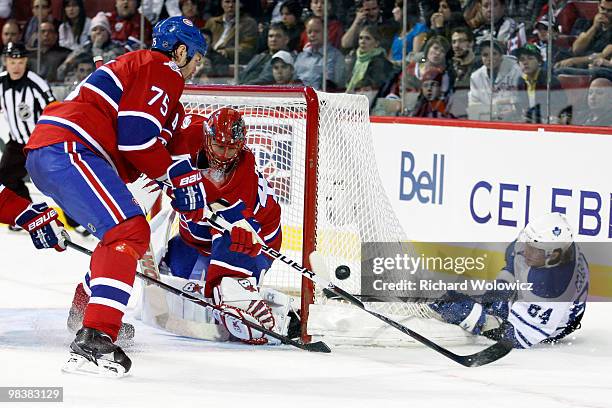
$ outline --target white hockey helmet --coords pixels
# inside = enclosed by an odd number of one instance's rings
[[[529,246],[543,251],[544,263],[543,267],[553,267],[557,265],[562,261],[564,252],[569,249],[573,242],[573,232],[565,216],[559,213],[549,213],[533,220],[523,229],[519,235],[518,241],[526,244]]]

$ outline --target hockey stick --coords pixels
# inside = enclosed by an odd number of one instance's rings
[[[348,302],[360,308],[371,315],[381,320],[402,332],[435,351],[460,364],[467,367],[475,367],[485,365],[493,362],[507,355],[513,348],[511,343],[503,340],[498,342],[479,352],[464,356],[456,354],[401,324],[381,314],[369,309],[367,305],[352,295],[286,256],[279,252],[269,247],[258,237],[259,242],[262,244],[262,251],[274,259],[283,262],[291,269],[297,271],[320,287],[333,293]],[[230,231],[233,225],[223,218],[207,208],[204,214],[211,224],[217,228],[226,231]]]
[[[190,294],[140,272],[136,271],[136,275],[148,283],[153,284],[165,290],[190,301],[203,307],[211,309],[215,311],[219,314],[239,321],[246,326],[265,334],[280,341],[281,343],[289,345],[308,351],[315,352],[330,353],[331,349],[322,341],[312,343],[304,344],[277,333],[264,327],[237,316],[226,311],[221,307],[198,298]],[[94,252],[68,240],[64,242],[67,246],[87,255],[91,256]]]

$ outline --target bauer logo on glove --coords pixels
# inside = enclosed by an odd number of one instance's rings
[[[171,203],[174,208],[185,215],[188,220],[203,218],[203,211],[206,204],[205,200],[206,194],[202,179],[201,172],[193,167],[188,159],[184,159],[176,162],[169,167],[167,171],[167,175],[172,185],[174,198]]]
[[[39,227],[48,223],[53,220],[58,218],[57,212],[53,209],[49,209],[49,211],[43,212],[39,217],[34,219],[34,221],[30,222],[24,229],[29,232]]]
[[[188,175],[180,179],[178,183],[173,183],[179,185],[179,187],[182,187],[194,184],[202,180],[202,176],[200,172],[198,170],[198,172],[191,174]]]
[[[44,203],[32,204],[18,216],[15,222],[30,233],[33,242],[36,248],[40,249],[49,248],[54,248],[58,251],[63,251],[66,247],[64,242],[68,237],[63,225],[58,218],[58,214],[54,209],[50,208]]]

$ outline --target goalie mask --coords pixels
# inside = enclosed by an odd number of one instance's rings
[[[244,148],[246,140],[246,130],[244,122],[240,113],[234,109],[228,108],[221,108],[212,113],[208,119],[204,124],[204,150],[208,161],[209,167],[218,171],[227,172],[232,169],[239,157],[241,150]]]
[[[573,233],[564,215],[557,213],[550,213],[531,221],[519,235],[518,242],[524,244],[524,255],[528,264],[535,267],[544,267],[548,268],[556,266],[560,264],[566,260],[568,252],[573,242]]]

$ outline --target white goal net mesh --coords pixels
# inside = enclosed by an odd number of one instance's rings
[[[314,234],[317,251],[322,254],[330,274],[327,278],[352,294],[361,295],[361,243],[366,242],[389,242],[406,241],[407,237],[395,215],[381,183],[374,160],[374,151],[370,127],[367,98],[358,95],[316,93],[318,103],[307,103],[308,98],[298,89],[294,91],[276,92],[237,87],[232,88],[194,87],[185,91],[182,100],[187,113],[209,114],[220,107],[231,107],[241,112],[247,127],[247,144],[254,153],[260,170],[270,182],[282,207],[283,253],[299,261],[303,260],[303,237],[305,221],[305,200],[316,199],[315,230],[307,233]],[[265,277],[263,284],[295,294],[301,292],[301,275],[276,262]],[[394,315],[430,317],[431,310],[424,304],[394,302],[376,302],[375,308]],[[306,172],[313,163],[308,153],[307,137],[316,137],[318,142],[316,161],[316,197],[306,196]],[[334,272],[339,265],[348,265],[352,273],[347,279],[338,280]],[[315,303],[330,303],[321,292],[315,292]],[[318,128],[314,122],[313,109],[318,109]],[[306,127],[309,120],[312,127]]]

